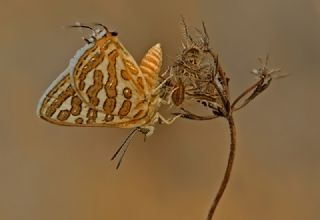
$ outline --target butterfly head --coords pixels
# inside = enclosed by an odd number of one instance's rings
[[[99,23],[95,23],[90,25],[85,25],[78,22],[74,25],[70,25],[69,27],[78,28],[83,28],[88,29],[92,31],[91,37],[89,38],[83,38],[88,44],[93,43],[98,39],[100,39],[104,37],[114,37],[118,36],[118,33],[113,31],[109,31],[109,29],[104,25]]]

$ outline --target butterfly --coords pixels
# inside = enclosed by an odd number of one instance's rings
[[[155,122],[162,122],[170,125],[178,116],[168,119],[164,118],[158,111],[161,104],[168,102],[160,97],[160,90],[166,80],[160,83],[159,73],[162,65],[162,51],[159,43],[150,48],[141,61],[140,66],[119,40],[117,32],[111,32],[103,25],[97,24],[92,27],[84,25],[78,24],[71,27],[77,27],[88,28],[92,30],[92,35],[89,39],[85,39],[86,45],[77,51],[75,56],[71,59],[67,68],[51,84],[40,99],[37,109],[37,115],[41,118],[53,124],[68,126],[99,127],[135,128],[134,132],[131,133],[124,143],[126,143],[136,131],[140,131],[147,137],[153,134]]]

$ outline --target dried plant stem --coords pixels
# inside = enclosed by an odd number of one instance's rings
[[[193,120],[211,120],[219,117],[217,116],[212,115],[208,116],[199,116],[195,114],[192,113],[184,108],[181,108],[181,110],[182,110],[187,114],[182,114],[181,117]],[[178,115],[176,114],[174,113],[174,115]],[[179,112],[178,114],[180,114]]]
[[[210,208],[208,213],[207,220],[212,220],[213,218],[214,213],[219,202],[226,188],[229,181],[233,165],[235,155],[236,147],[236,130],[233,117],[231,112],[231,115],[227,117],[228,122],[230,131],[230,149],[227,167],[225,171],[223,179],[220,185],[220,187]]]
[[[183,45],[183,49],[171,69],[176,77],[171,82],[169,89],[176,88],[183,88],[175,91],[176,95],[172,98],[179,101],[175,105],[179,107],[180,113],[172,113],[175,115],[180,115],[181,117],[193,120],[210,120],[221,117],[225,118],[228,121],[230,133],[230,149],[227,166],[225,170],[224,175],[217,192],[214,196],[206,220],[212,220],[217,207],[225,191],[230,178],[234,161],[236,148],[236,129],[233,116],[234,112],[243,108],[269,87],[272,79],[285,77],[287,74],[278,75],[279,69],[271,69],[268,67],[269,59],[268,55],[265,60],[259,59],[261,67],[257,69],[254,69],[250,72],[255,75],[258,80],[251,86],[244,91],[231,103],[229,84],[230,79],[222,67],[219,60],[218,54],[213,52],[209,46],[209,37],[204,23],[202,23],[203,31],[196,29],[200,36],[195,40],[190,34],[182,16],[183,32],[184,38]],[[182,107],[182,103],[185,99],[196,101],[212,110],[212,115],[206,116],[197,115]]]
[[[231,106],[231,109],[234,111],[236,111],[244,107],[244,106],[249,103],[244,103],[240,106],[239,107],[235,107],[236,104],[244,97],[256,88],[261,82],[261,80],[260,80],[258,81],[247,89],[235,99]]]

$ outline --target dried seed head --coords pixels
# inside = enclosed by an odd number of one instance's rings
[[[166,85],[169,97],[174,105],[179,107],[182,106],[185,101],[189,100],[196,101],[200,103],[211,103],[204,106],[215,109],[217,108],[221,109],[222,102],[217,91],[217,86],[223,90],[223,88],[217,73],[217,65],[212,57],[208,52],[209,39],[205,27],[203,32],[197,30],[198,34],[197,38],[192,37],[186,24],[182,18],[182,27],[183,40],[182,44],[183,46],[182,50],[170,68],[170,71],[173,76]],[[216,80],[216,84],[212,82]],[[201,102],[203,100],[206,102]]]

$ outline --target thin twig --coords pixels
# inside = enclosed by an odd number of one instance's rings
[[[180,109],[186,113],[187,114],[175,113],[171,113],[174,115],[181,115],[182,118],[184,118],[192,120],[210,120],[220,117],[218,116],[213,115],[207,116],[201,116],[194,114],[191,112],[181,107]]]
[[[224,177],[220,185],[220,187],[210,208],[208,213],[207,220],[212,220],[217,206],[226,188],[229,181],[233,165],[235,155],[236,147],[236,130],[233,117],[232,114],[228,117],[227,118],[228,122],[230,131],[230,139],[231,137],[230,149],[227,167],[224,174]]]
[[[262,79],[261,79],[258,81],[250,87],[247,89],[240,95],[234,100],[231,106],[232,111],[233,110],[235,109],[235,105],[245,96],[257,87],[261,82],[262,81],[264,80]],[[239,108],[236,109],[239,110]]]
[[[227,81],[225,77],[225,74],[222,69],[218,60],[218,58],[210,49],[208,51],[211,56],[212,56],[214,63],[215,61],[216,66],[215,70],[221,77],[223,81],[224,92],[226,92],[226,97],[223,93],[219,87],[216,83],[215,78],[216,75],[213,76],[212,84],[213,84],[219,95],[224,106],[227,111],[230,109],[230,104],[228,100],[229,98],[229,88],[227,84]]]

